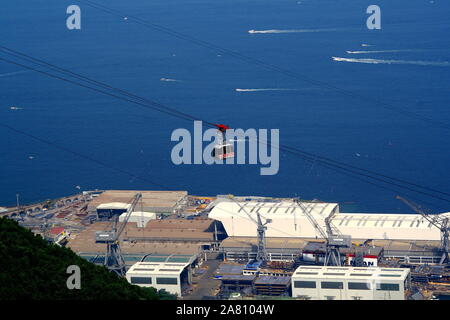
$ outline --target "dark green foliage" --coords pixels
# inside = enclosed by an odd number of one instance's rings
[[[153,288],[142,288],[128,283],[126,279],[119,277],[102,266],[95,265],[81,258],[69,249],[50,244],[39,236],[20,226],[16,222],[6,218],[0,218],[0,300],[31,299],[62,300],[105,300],[110,299],[133,300],[144,300],[175,299],[172,295],[165,292],[158,292]],[[81,289],[69,290],[66,285],[67,278],[71,275],[66,273],[67,267],[71,265],[78,265],[81,270]]]

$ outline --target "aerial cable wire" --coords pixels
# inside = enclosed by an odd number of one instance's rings
[[[173,109],[159,103],[147,105],[155,102],[130,93],[124,90],[113,87],[103,83],[80,75],[66,69],[63,69],[43,61],[2,46],[0,47],[6,53],[21,58],[25,57],[25,59],[41,66],[51,67],[51,69],[70,75],[82,80],[102,87],[102,89],[110,89],[119,94],[126,94],[127,98],[95,88],[93,88],[88,85],[78,83],[75,81],[51,74],[51,73],[31,67],[6,59],[0,58],[0,61],[8,62],[39,73],[83,87],[123,100],[154,109],[176,117],[180,117],[188,121],[199,120],[198,118],[185,113],[180,113]],[[343,172],[356,174],[385,183],[397,186],[398,187],[442,200],[450,201],[441,197],[420,191],[415,190],[412,188],[403,186],[397,183],[393,183],[373,176],[371,175],[377,175],[395,181],[406,184],[437,193],[448,195],[450,194],[413,183],[407,181],[394,178],[368,170],[349,165],[320,156],[305,152],[301,150],[287,146],[281,145],[277,148],[285,152],[299,156],[305,160],[318,163],[323,166],[334,167],[334,169],[339,169]],[[145,104],[141,102],[128,99],[131,98],[146,102]],[[207,125],[213,122],[206,122]],[[344,167],[350,167],[350,169]]]
[[[179,32],[175,30],[147,21],[135,16],[127,14],[98,3],[88,0],[78,0],[78,1],[96,9],[123,18],[127,18],[127,21],[133,21],[139,24],[160,32],[164,33],[197,45],[210,49],[246,62],[250,64],[257,65],[265,69],[277,72],[285,75],[289,77],[297,79],[316,86],[332,90],[342,94],[365,102],[370,101],[380,106],[385,109],[396,112],[404,116],[425,122],[434,126],[449,130],[450,126],[448,123],[427,117],[418,113],[408,110],[369,96],[362,95],[347,89],[341,88],[327,82],[316,80],[277,66],[266,62],[214,44]]]
[[[150,103],[156,103],[158,108],[166,110],[171,113],[177,113],[189,120],[200,120],[207,125],[214,128],[213,123],[188,114],[179,112],[176,110],[150,100],[133,94],[127,91],[113,87],[109,85],[86,77],[66,69],[61,68],[44,61],[5,47],[0,45],[0,49],[9,51],[13,54],[22,56],[34,63],[38,63],[43,66],[47,66],[59,72],[63,72],[75,77],[103,87],[107,89],[111,89],[117,92],[124,93],[129,97]],[[329,162],[333,164],[347,166],[353,169],[376,175],[378,175],[391,180],[407,184],[441,194],[450,196],[450,193],[444,192],[427,187],[422,186],[408,181],[395,178],[369,170],[346,164],[318,155],[309,153],[302,150],[284,145],[280,145],[278,149],[293,153],[298,153],[302,155],[315,158],[317,160],[321,160]]]
[[[82,158],[98,165],[106,168],[132,177],[159,187],[163,189],[169,190],[172,189],[158,182],[153,181],[147,178],[143,177],[122,169],[114,167],[100,160],[94,158],[90,156],[72,150],[66,147],[62,146],[58,144],[29,133],[18,129],[11,126],[5,123],[0,122],[0,126],[18,134],[25,136],[31,139],[47,145],[73,155],[79,158]]]
[[[364,172],[368,174],[376,175],[396,182],[406,184],[426,190],[444,195],[450,196],[450,193],[445,192],[432,188],[424,186],[419,185],[419,184],[400,179],[370,170],[362,168],[334,160],[318,155],[310,153],[294,148],[284,145],[280,145],[279,149],[289,153],[293,153],[307,157],[309,157],[314,162],[320,160],[329,163],[330,165],[342,167],[347,167],[353,170]]]
[[[156,108],[160,108],[166,110],[169,112],[178,114],[182,117],[184,117],[188,120],[200,120],[211,127],[214,127],[213,123],[211,123],[203,119],[198,118],[180,111],[161,104],[155,101],[144,98],[131,93],[127,91],[87,77],[76,73],[68,69],[59,67],[55,65],[40,59],[31,56],[4,46],[0,45],[0,49],[4,51],[4,53],[29,61],[45,68],[49,68],[58,72],[63,73],[94,85],[100,86],[104,89],[112,90],[127,96],[128,97],[137,99],[145,102],[155,107]],[[38,70],[32,70],[38,72]]]
[[[134,100],[130,98],[125,97],[105,91],[101,89],[96,88],[65,78],[61,76],[55,75],[45,71],[32,67],[10,60],[4,58],[0,58],[0,61],[2,61],[33,71],[46,75],[50,77],[58,79],[66,82],[98,92],[112,97],[145,107],[145,108],[149,108],[189,121],[200,120],[200,119],[178,112],[174,112],[169,109],[164,108],[161,104],[153,102],[152,103],[148,102],[146,103]]]
[[[25,57],[30,61],[35,63],[39,62],[42,66],[46,66],[59,72],[63,72],[82,80],[104,87],[106,89],[110,89],[122,93],[131,98],[133,98],[153,104],[153,103],[157,105],[157,107],[180,115],[188,120],[200,120],[199,118],[180,112],[176,110],[142,97],[137,96],[127,91],[113,87],[109,85],[86,77],[78,74],[66,69],[60,68],[54,65],[39,59],[37,59],[19,52],[2,46],[0,46],[1,49],[9,51],[15,55],[19,55]],[[279,149],[289,153],[298,154],[307,157],[313,157],[315,162],[319,159],[323,161],[330,162],[330,165],[345,166],[349,167],[352,169],[359,170],[366,173],[378,175],[384,178],[418,187],[430,191],[450,196],[450,193],[448,193],[426,187],[400,179],[395,178],[369,170],[346,164],[321,156],[305,152],[305,151],[284,145],[280,145]],[[213,127],[212,123],[201,119],[201,121]],[[159,111],[165,111],[157,109]]]

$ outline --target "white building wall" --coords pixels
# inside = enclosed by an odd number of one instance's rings
[[[129,283],[144,287],[152,287],[158,290],[163,289],[172,294],[176,294],[180,297],[182,293],[181,280],[181,276],[185,268],[188,267],[189,263],[163,262],[137,262],[127,271],[126,278]],[[165,279],[164,283],[160,282],[162,278]],[[151,282],[147,281],[151,278]]]
[[[292,277],[292,297],[305,297],[314,300],[405,300],[405,285],[409,280],[409,269],[391,268],[392,269],[374,268],[332,267],[316,267],[300,266],[295,272]],[[389,290],[383,286],[389,286],[390,285],[398,286],[398,290],[390,288]],[[309,286],[311,283],[315,283],[315,288],[305,288],[305,286]],[[327,283],[332,284],[332,289],[326,286]],[[367,286],[368,289],[361,289],[361,285]],[[333,273],[340,273],[340,276],[334,276]],[[342,284],[337,288],[336,283]],[[340,271],[335,271],[332,269],[340,269]],[[300,287],[298,282],[303,282]],[[348,285],[353,283],[353,287]],[[358,287],[354,287],[355,283]]]
[[[128,222],[133,222],[137,223],[137,227],[144,228],[148,222],[157,218],[157,217],[156,213],[150,212],[132,212],[130,215]],[[119,222],[123,222],[125,219],[126,213],[123,213],[123,214],[119,216]]]
[[[312,279],[296,279],[292,278],[292,295],[294,298],[305,297],[309,300],[321,300],[320,295],[320,282]],[[314,282],[315,284],[315,288],[299,288],[295,287],[295,281],[303,281]]]
[[[321,227],[325,231],[325,219],[333,210],[337,211],[332,220],[332,225],[343,234],[350,235],[355,239],[417,240],[440,240],[440,231],[420,215],[416,214],[397,214],[353,213],[340,213],[337,204],[330,203],[326,204],[320,203],[315,204],[305,203],[311,209],[311,214]],[[262,220],[269,219],[273,221],[267,225],[266,237],[280,237],[321,238],[320,234],[311,223],[300,207],[294,210],[289,209],[293,203],[288,201],[281,203],[276,202],[260,204],[256,201],[240,203],[245,206],[246,212],[256,219],[256,211],[258,207]],[[256,225],[236,203],[224,201],[217,204],[209,214],[209,218],[221,221],[228,235],[229,236],[256,237]],[[443,213],[442,215],[450,216],[450,213]],[[273,209],[279,207],[277,211]]]
[[[331,280],[327,279],[326,280],[322,279],[315,280],[309,279],[292,278],[292,297],[307,297],[311,300],[357,300],[355,299],[364,300],[374,300],[374,294],[373,290],[348,290],[348,280],[342,279],[335,279]],[[343,282],[343,289],[321,289],[321,281],[332,281]],[[316,288],[295,288],[295,281],[314,281],[316,284]]]
[[[304,237],[313,238],[317,237],[320,238],[320,233],[316,231],[306,218],[300,217],[294,220],[292,216],[281,215],[274,218],[270,217],[272,221],[268,226],[266,233],[266,237]],[[220,217],[216,219],[221,221],[229,236],[242,236],[255,237],[257,234],[256,226],[254,222],[245,217],[240,217],[232,216],[228,218]],[[215,219],[212,214],[208,217]]]
[[[416,214],[396,214],[398,213],[386,214],[348,213],[338,213],[332,221],[333,225],[344,234],[350,234],[353,238],[364,239],[387,239],[410,240],[440,240],[440,231],[420,215]]]
[[[181,283],[179,275],[171,275],[163,274],[157,275],[153,274],[131,273],[127,273],[126,278],[129,283],[137,285],[143,287],[152,287],[158,290],[163,289],[168,292],[172,294],[176,294],[180,297],[182,292],[181,289]],[[152,279],[152,284],[133,283],[131,277],[147,277]],[[176,278],[177,284],[157,284],[157,278]]]
[[[348,287],[348,283],[351,282],[356,282],[357,280],[356,279],[351,281],[345,280],[345,288],[347,288],[345,291],[345,300],[376,300],[375,298],[373,289],[369,290],[360,290],[356,289],[349,290]],[[364,282],[366,281],[361,281]]]
[[[239,205],[237,203],[224,201],[217,204],[209,214],[209,218],[221,221],[229,236],[247,236],[252,237],[256,236],[256,225],[248,216],[249,213],[255,220],[257,216],[256,211],[258,211],[264,223],[266,219],[272,219],[272,222],[267,225],[266,237],[307,237],[311,238],[320,237],[320,233],[311,224],[301,208],[290,201],[278,202],[268,202],[262,203],[254,201],[249,203],[243,202]],[[338,205],[333,203],[304,203],[304,205],[310,212],[321,226],[325,228],[324,219],[334,210],[339,211]],[[245,211],[240,209],[243,204]]]

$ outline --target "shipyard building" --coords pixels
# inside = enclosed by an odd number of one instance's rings
[[[159,290],[163,289],[169,293],[178,295],[180,297],[182,293],[192,282],[192,267],[195,262],[196,258],[195,256],[183,255],[172,255],[168,256],[154,255],[147,255],[141,261],[134,264],[126,273],[126,279],[132,284],[133,284],[145,287],[153,287]]]
[[[372,253],[364,258],[368,265],[376,266],[376,261],[383,257],[394,258],[407,263],[438,263],[440,258],[439,248],[441,237],[441,231],[419,214],[353,213],[344,213],[340,212],[339,204],[314,201],[303,201],[300,206],[292,199],[279,199],[255,197],[236,197],[232,200],[226,197],[218,197],[215,204],[208,214],[209,218],[220,221],[228,236],[221,244],[221,250],[228,260],[238,261],[256,257],[257,244],[255,223],[248,217],[256,218],[258,213],[264,221],[269,221],[265,234],[267,252],[270,260],[288,261],[304,255],[308,259],[312,259],[319,263],[325,252],[319,248],[313,250],[314,242],[323,241],[321,234],[313,224],[304,210],[316,220],[320,228],[326,229],[325,219],[331,217],[331,224],[338,233],[351,236],[352,242],[362,244],[369,240]],[[442,217],[450,217],[450,213],[441,213]],[[354,253],[344,253],[351,257]]]
[[[411,284],[410,270],[407,268],[364,268],[342,267],[312,266],[300,266],[292,276],[292,297],[315,300],[405,300],[406,294],[410,288]]]
[[[335,203],[315,202],[303,202],[302,204],[323,228],[325,228],[325,218],[333,214],[332,224],[343,234],[351,235],[353,239],[407,240],[440,240],[440,231],[419,214],[403,214],[391,213],[387,214],[377,213],[342,213],[339,209],[339,204]],[[246,212],[255,217],[257,211],[264,219],[272,219],[266,233],[266,237],[320,238],[321,236],[310,222],[300,206],[294,201],[283,200],[263,201],[243,201],[239,204],[223,199],[215,205],[209,214],[210,218],[221,221],[228,235],[232,237],[251,237],[255,235],[253,222],[247,216]],[[442,213],[443,216],[450,217],[450,213]]]
[[[89,202],[87,209],[88,213],[97,215],[100,218],[108,218],[111,214],[122,213],[126,211],[130,205],[130,201],[137,192],[141,193],[142,199],[136,211],[148,212],[163,215],[168,215],[176,213],[181,210],[186,205],[188,197],[187,191],[145,191],[123,190],[107,190],[102,193]]]
[[[104,264],[106,244],[95,242],[94,235],[99,231],[110,230],[112,216],[118,216],[118,229],[127,221],[119,238],[123,258],[127,268],[126,279],[133,284],[161,289],[179,296],[190,296],[203,274],[207,275],[201,286],[206,286],[211,294],[215,289],[218,297],[227,298],[239,294],[254,296],[290,296],[301,299],[404,299],[410,287],[409,270],[377,267],[386,264],[386,258],[394,258],[401,262],[424,264],[433,264],[439,261],[440,230],[428,223],[422,216],[414,214],[379,214],[345,213],[340,212],[339,204],[314,201],[299,202],[294,199],[280,199],[257,197],[240,197],[220,196],[216,198],[188,197],[186,191],[142,191],[142,200],[131,209],[131,200],[137,191],[104,191],[88,204],[88,211],[94,222],[86,219],[85,229],[72,237],[67,245],[82,257],[97,264]],[[334,231],[351,237],[351,246],[340,248],[341,262],[345,267],[322,267],[327,250],[321,231],[331,224]],[[257,258],[261,244],[257,235],[258,224],[257,219],[262,219],[265,227],[264,246],[265,256],[264,263]],[[199,292],[208,292],[200,287]],[[208,277],[218,279],[210,281]]]

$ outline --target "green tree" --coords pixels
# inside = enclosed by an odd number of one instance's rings
[[[16,222],[7,218],[0,218],[0,300],[33,299],[58,300],[159,300],[176,299],[173,295],[166,292],[158,292],[153,288],[142,288],[131,284],[126,280],[109,271],[105,267],[95,265],[80,257],[69,249],[49,243],[41,237],[22,227]],[[67,278],[71,275],[66,273],[69,265],[76,265],[80,267],[81,273],[81,289],[68,289],[66,284]]]

